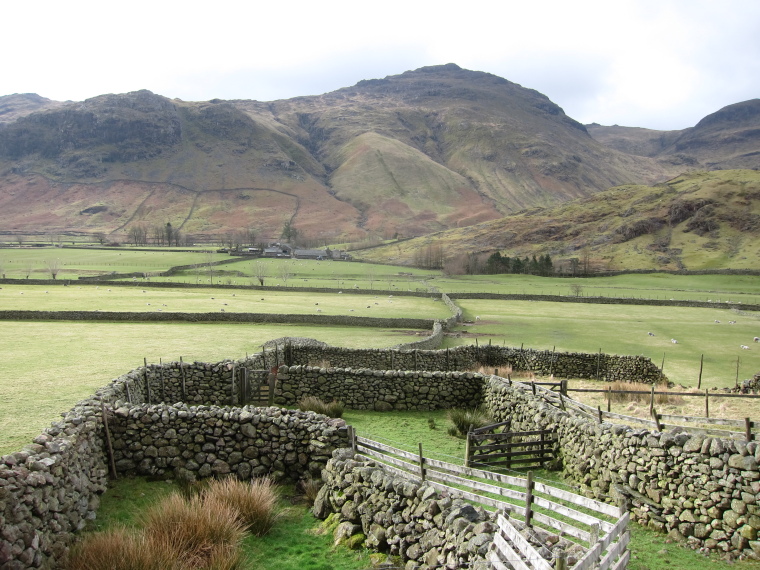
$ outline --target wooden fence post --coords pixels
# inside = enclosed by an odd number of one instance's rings
[[[230,405],[233,406],[235,405],[235,380],[236,370],[236,366],[233,362],[231,370],[231,382]]]
[[[598,406],[598,420],[599,424],[603,423],[603,414],[600,406]]]
[[[161,398],[162,402],[166,402],[165,380],[164,377],[164,370],[162,362],[162,358],[159,359],[160,373],[161,394]]]
[[[555,565],[554,570],[567,570],[567,553],[564,551],[558,551],[557,556],[555,560]]]
[[[600,347],[597,357],[597,363],[596,380],[599,381],[600,379],[600,365],[602,350]]]
[[[654,407],[655,386],[653,383],[651,387],[650,400],[650,414],[651,414]]]
[[[663,356],[660,369],[660,373],[663,374],[664,367],[665,353],[663,353]]]
[[[550,368],[549,373],[550,371],[550,376],[553,375],[553,366],[555,353],[556,349],[556,345],[554,345],[552,351],[550,362]]]
[[[611,386],[612,385],[608,386],[607,403],[607,412],[611,412],[611,399],[612,395]]]
[[[526,495],[525,520],[526,527],[530,528],[531,526],[532,513],[533,491],[534,484],[532,471],[528,471],[526,486],[527,484]]]
[[[745,433],[746,441],[748,442],[752,441],[753,437],[753,435],[751,431],[752,423],[749,417],[745,417]]]
[[[184,365],[182,356],[180,356],[180,365],[182,385],[181,384],[182,392],[182,396],[183,402],[187,400],[186,389],[186,373]]]
[[[422,482],[426,481],[425,480],[425,474],[424,461],[422,449],[422,442],[418,443],[419,449],[419,461],[420,477]]]
[[[740,357],[737,356],[736,367],[736,374],[735,387],[738,388],[738,381],[739,371],[740,361]]]
[[[651,409],[651,414],[657,428],[657,431],[662,432],[662,426],[659,420],[659,416],[654,408]]]
[[[698,384],[697,388],[701,390],[701,384],[703,369],[703,364],[704,354],[701,355],[700,364],[699,375],[698,380]]]
[[[151,405],[151,391],[148,377],[147,360],[144,356],[144,378],[146,389],[147,399],[147,403]]]
[[[113,450],[112,442],[108,423],[107,414],[104,401],[101,400],[101,408],[103,424],[104,424],[105,437],[107,445],[111,474],[113,479],[117,479],[117,475]]]
[[[566,396],[567,396],[567,387],[568,383],[567,379],[563,379],[561,382],[561,392],[560,390],[561,395]]]
[[[709,392],[706,388],[705,391],[705,417],[709,419]]]
[[[593,548],[593,546],[597,543],[599,539],[600,527],[598,523],[590,525],[590,530],[589,549]]]
[[[465,452],[464,467],[469,467],[471,448],[471,434],[469,430],[466,437]]]

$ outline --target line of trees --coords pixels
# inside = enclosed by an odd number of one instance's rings
[[[157,245],[158,246],[183,246],[192,244],[192,240],[191,236],[185,234],[168,222],[164,225],[157,225],[150,227],[138,224],[129,228],[127,240],[129,244],[137,246]]]
[[[503,256],[497,251],[489,256],[485,263],[483,273],[490,274],[510,273],[515,274],[528,274],[544,276],[551,276],[554,272],[553,262],[548,254],[537,257],[533,254],[532,258],[525,257],[522,259],[518,257],[511,258],[507,256]]]

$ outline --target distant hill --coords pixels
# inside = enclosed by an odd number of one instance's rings
[[[0,123],[0,233],[100,232],[122,242],[133,227],[161,227],[168,223],[183,233],[201,238],[252,229],[260,236],[278,237],[286,225],[297,229],[301,237],[317,243],[355,241],[370,237],[417,236],[492,220],[526,209],[554,206],[624,184],[653,184],[694,169],[760,166],[758,142],[752,133],[757,118],[753,102],[727,107],[684,132],[664,132],[581,125],[542,94],[499,77],[450,64],[423,68],[380,79],[370,79],[324,95],[269,102],[247,100],[192,102],[169,99],[147,91],[97,96],[82,102],[56,103],[34,95],[0,96],[0,110],[7,109]]]
[[[588,132],[598,141],[618,151],[640,156],[648,157],[696,168],[709,170],[726,169],[760,169],[760,98],[727,106],[705,117],[694,127],[678,131],[660,131],[637,128],[613,126],[608,127],[595,124],[587,125]]]
[[[472,253],[485,257],[498,250],[504,256],[517,257],[550,255],[556,266],[568,271],[572,260],[585,259],[596,270],[662,269],[670,270],[753,269],[760,267],[760,172],[749,170],[726,170],[685,174],[655,186],[624,185],[553,208],[538,208],[484,223],[356,252],[356,256],[368,260],[411,265],[429,247],[440,248],[445,258],[455,260]]]

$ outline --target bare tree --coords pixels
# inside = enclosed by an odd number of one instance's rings
[[[213,285],[214,265],[214,251],[207,251],[205,254],[206,263],[204,264],[208,267],[208,271],[210,276],[210,284]]]
[[[256,278],[259,282],[260,286],[264,286],[265,280],[268,275],[268,267],[263,263],[257,261],[254,265],[254,274]]]
[[[582,284],[578,283],[574,283],[570,286],[571,294],[574,296],[578,297],[583,295],[583,291],[584,289]]]
[[[4,260],[0,259],[0,274],[2,277],[2,279],[6,279],[5,268]]]
[[[294,276],[292,271],[291,264],[287,262],[283,262],[280,267],[280,276],[282,280],[284,285],[287,286],[287,281]]]
[[[61,269],[62,265],[60,259],[54,258],[56,259],[50,259],[46,260],[46,265],[51,276],[55,280],[57,276]]]
[[[106,240],[106,236],[104,232],[96,232],[94,235],[95,240],[101,245],[103,245],[104,244]]]

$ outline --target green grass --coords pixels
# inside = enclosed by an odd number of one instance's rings
[[[287,291],[225,290],[209,288],[160,288],[73,284],[67,287],[44,285],[13,284],[0,287],[0,309],[54,311],[64,310],[150,312],[238,312],[280,314],[313,314],[399,318],[446,319],[452,314],[443,302],[429,298],[379,295],[356,295],[347,290],[344,294],[310,293]]]
[[[284,487],[279,503],[281,515],[265,537],[249,536],[243,543],[245,561],[243,568],[262,570],[290,570],[297,568],[304,570],[360,570],[370,566],[369,551],[351,551],[343,547],[332,547],[332,534],[318,534],[320,522],[312,516],[304,503],[294,500],[293,487]],[[100,531],[119,525],[136,528],[142,512],[177,490],[178,486],[171,482],[158,481],[150,482],[142,478],[123,478],[109,483],[109,488],[103,496],[96,520],[89,525],[87,530]]]
[[[20,322],[4,321],[0,330],[0,455],[16,451],[28,443],[63,412],[122,374],[143,365],[143,357],[150,363],[177,361],[181,355],[185,361],[216,362],[225,359],[236,359],[260,351],[263,342],[285,336],[298,336],[314,338],[335,346],[356,347],[385,347],[408,341],[410,337],[402,331],[359,327],[329,327],[292,325],[160,323],[38,322]]]
[[[734,386],[736,377],[736,359],[740,358],[739,381],[753,376],[760,368],[760,346],[752,342],[760,330],[760,315],[741,316],[729,310],[675,307],[602,305],[549,302],[471,300],[458,300],[466,318],[473,320],[478,316],[480,320],[458,328],[467,333],[480,335],[479,344],[492,344],[547,350],[588,352],[627,355],[643,355],[650,358],[657,366],[661,365],[664,355],[664,371],[670,380],[688,386],[696,385],[699,376],[700,358],[704,353],[702,388]],[[471,338],[446,338],[447,346],[475,343]],[[741,350],[739,345],[748,345],[750,350]],[[670,339],[677,339],[679,344],[671,344]],[[728,320],[735,320],[737,324],[729,325]]]
[[[146,272],[150,273],[163,272],[174,266],[206,263],[210,260],[219,261],[230,258],[225,254],[207,254],[202,252],[156,251],[129,250],[116,248],[112,249],[62,248],[6,248],[0,249],[0,265],[7,278],[18,279],[25,279],[27,271],[31,271],[31,279],[51,279],[47,261],[60,260],[60,272],[57,279],[76,279],[80,276],[97,275],[112,273]]]

